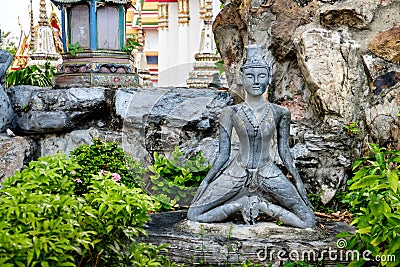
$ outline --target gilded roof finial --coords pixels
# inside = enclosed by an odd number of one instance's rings
[[[46,1],[44,0],[40,0],[40,7],[39,22],[39,26],[47,26],[49,25],[48,20],[46,6]]]
[[[34,48],[35,38],[34,26],[33,13],[33,5],[32,1],[34,0],[30,0],[29,14],[30,16],[30,37],[31,35],[30,43],[30,49],[32,52]]]

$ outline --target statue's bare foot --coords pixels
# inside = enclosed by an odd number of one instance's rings
[[[244,196],[238,200],[241,205],[241,212],[244,220],[247,225],[250,224],[251,224],[252,220],[251,213],[250,204],[250,200],[248,196]]]
[[[261,199],[257,196],[251,196],[249,199],[250,212],[251,216],[251,224],[255,224],[256,222],[256,218],[258,217],[259,213],[259,204],[261,201]]]

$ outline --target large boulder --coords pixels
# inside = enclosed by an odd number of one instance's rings
[[[370,42],[368,46],[369,50],[378,56],[390,62],[395,63],[400,63],[400,22],[398,24],[388,29],[378,33]]]
[[[126,151],[130,152],[136,158],[145,162],[151,162],[153,152],[172,152],[177,145],[188,154],[192,154],[202,150],[204,155],[212,162],[215,158],[218,147],[218,125],[219,115],[222,109],[231,103],[231,97],[228,93],[205,89],[171,88],[173,89],[159,89],[145,90],[139,89],[133,90],[119,90],[116,94],[116,114],[120,116],[124,119],[124,123],[122,133],[123,145]]]
[[[5,178],[9,177],[17,170],[21,170],[25,163],[27,163],[32,157],[33,152],[31,148],[31,142],[27,139],[23,137],[11,137],[4,135],[0,135],[0,182],[4,181]]]
[[[108,131],[92,127],[88,129],[82,130],[76,130],[69,133],[61,134],[47,134],[42,136],[38,142],[38,151],[41,156],[49,155],[53,155],[59,152],[65,153],[69,157],[70,152],[79,146],[87,144],[92,144],[93,138],[99,138],[107,142],[112,142],[116,141],[121,143],[121,133],[113,131]]]
[[[13,121],[14,113],[8,97],[5,91],[6,72],[9,67],[11,63],[13,58],[11,54],[9,52],[2,50],[0,50],[0,133],[7,129],[11,125]]]
[[[0,86],[0,133],[3,132],[12,125],[14,117],[14,112],[8,96],[3,87]]]
[[[40,133],[61,132],[83,127],[87,128],[87,124],[91,121],[109,117],[111,111],[107,105],[106,100],[106,88],[77,88],[53,90],[49,88],[42,88],[30,86],[16,86],[9,89],[10,99],[16,113],[17,113],[16,120],[17,127],[23,132],[28,133]]]

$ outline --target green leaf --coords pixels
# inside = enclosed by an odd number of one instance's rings
[[[394,171],[389,171],[388,175],[388,179],[390,187],[396,194],[398,187],[399,178],[396,172]]]
[[[369,176],[365,176],[361,179],[352,184],[349,189],[352,190],[360,188],[362,188],[370,186],[377,182],[380,177],[381,179],[381,176],[379,175],[367,175]]]
[[[113,227],[113,225],[110,225],[106,227],[106,232],[109,233],[112,231]]]
[[[358,229],[356,232],[360,234],[365,234],[370,232],[372,227],[370,226],[368,227],[366,227],[362,229]]]
[[[385,170],[386,168],[386,164],[385,160],[384,153],[378,152],[380,153],[376,153],[375,156],[377,163],[378,163],[381,170]]]

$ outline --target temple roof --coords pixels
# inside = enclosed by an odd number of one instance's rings
[[[86,2],[89,0],[50,0],[55,4],[68,4],[82,2]],[[97,2],[110,2],[120,4],[126,4],[131,2],[131,0],[97,0]]]

